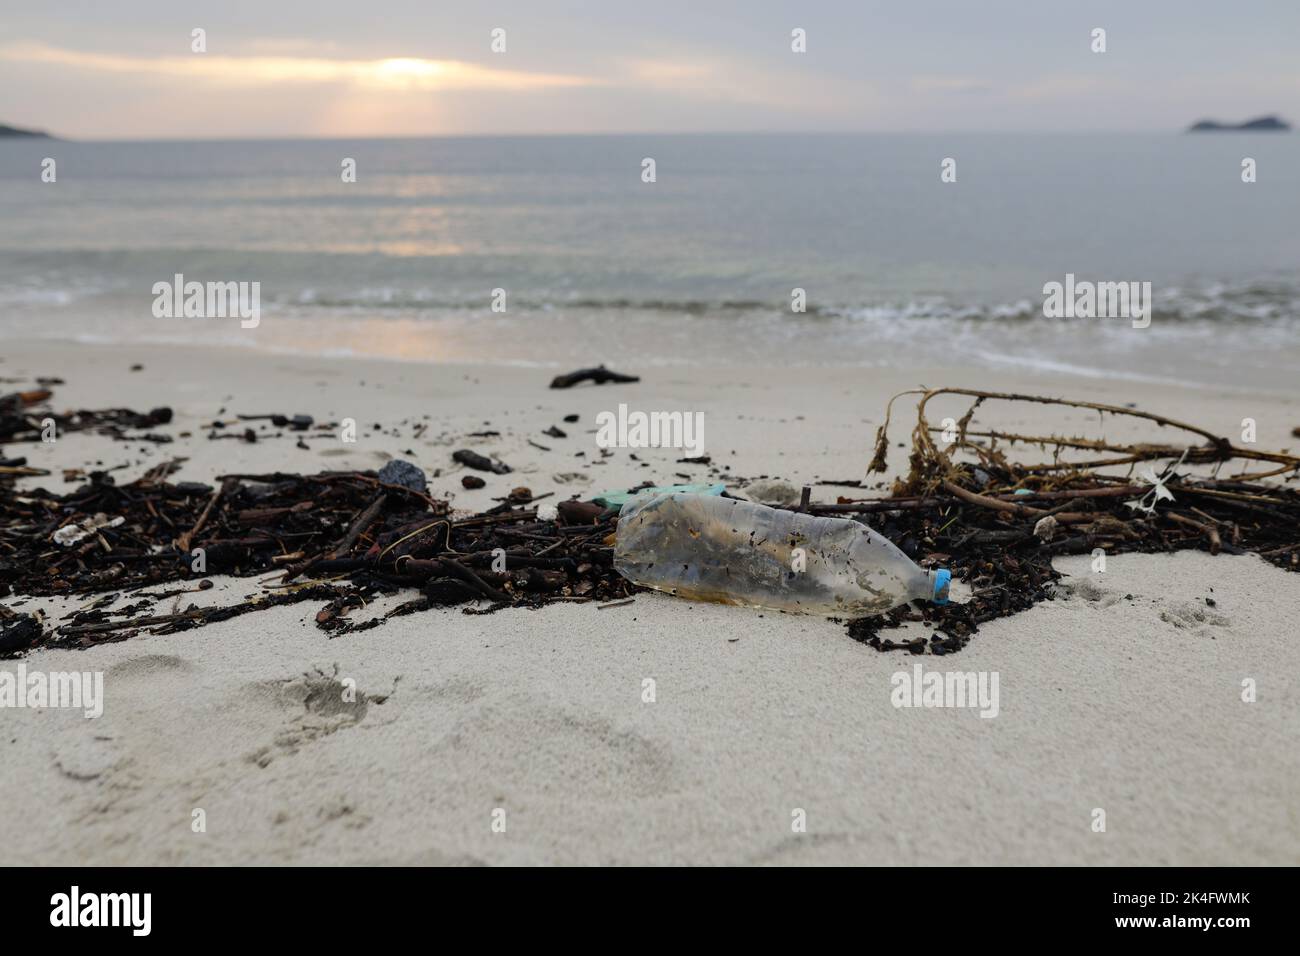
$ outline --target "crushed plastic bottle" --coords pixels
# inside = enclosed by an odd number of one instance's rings
[[[630,500],[620,509],[613,566],[629,581],[689,599],[830,616],[860,616],[880,613],[919,598],[946,604],[951,573],[947,570],[925,571],[888,540],[860,522],[832,517],[818,517],[741,500],[707,495],[675,493],[641,495]]]

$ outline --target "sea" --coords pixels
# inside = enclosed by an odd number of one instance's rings
[[[95,342],[185,343],[331,356],[364,355],[422,362],[519,364],[571,368],[589,364],[907,367],[1035,371],[1186,384],[1203,388],[1295,389],[1300,348],[1300,138],[1290,133],[1163,133],[555,136],[341,140],[112,142],[0,139],[0,337]],[[1140,328],[1124,317],[1048,316],[1044,288],[1070,281],[1151,283],[1151,322]],[[260,314],[255,328],[233,317],[158,316],[156,287],[178,275],[186,281],[257,283]]]

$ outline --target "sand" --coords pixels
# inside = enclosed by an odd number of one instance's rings
[[[1300,641],[1300,580],[1252,556],[1111,556],[1099,575],[1087,556],[1057,560],[1065,578],[1056,600],[985,626],[962,653],[942,658],[880,653],[851,640],[837,622],[640,595],[632,605],[602,610],[576,604],[474,617],[453,609],[394,619],[379,629],[330,638],[312,624],[309,602],[170,636],[145,636],[80,652],[35,651],[24,660],[28,669],[104,672],[104,716],[94,720],[68,709],[0,709],[0,864],[672,864],[1295,864],[1300,862]],[[1236,436],[1242,417],[1256,419],[1260,447],[1285,447],[1300,412],[1295,396],[953,370],[618,368],[643,374],[642,384],[548,391],[553,369],[411,364],[276,356],[239,351],[6,342],[0,377],[59,376],[57,407],[173,406],[175,444],[141,447],[75,434],[50,445],[8,446],[55,474],[26,482],[65,491],[58,469],[99,461],[124,482],[170,456],[188,457],[177,479],[205,481],[222,472],[377,467],[389,456],[414,458],[458,508],[477,511],[516,484],[563,497],[705,469],[676,464],[673,450],[619,452],[601,462],[588,428],[616,404],[705,412],[705,449],[737,474],[804,481],[861,477],[887,395],[922,382],[1050,393],[1144,406]],[[358,443],[206,441],[204,424],[217,416],[273,411],[358,420]],[[910,675],[918,660],[925,671],[998,674],[998,716],[967,708],[895,708],[893,675]],[[449,455],[461,446],[499,455],[518,471],[465,492]],[[1026,427],[1084,428],[1088,419],[1018,408],[1001,421]],[[197,603],[224,603],[257,592],[257,581],[223,579]],[[431,425],[420,441],[373,429],[427,416]],[[77,600],[3,601],[65,614]],[[460,436],[489,428],[503,435],[474,442]],[[570,432],[565,440],[540,435],[552,423]],[[910,411],[891,432],[906,441]],[[1245,679],[1255,681],[1256,700],[1242,700]]]

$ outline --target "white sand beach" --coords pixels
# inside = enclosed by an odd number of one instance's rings
[[[474,617],[454,608],[391,619],[381,628],[332,638],[314,625],[311,601],[167,636],[142,636],[81,651],[34,651],[23,660],[29,669],[104,672],[104,716],[92,720],[73,710],[0,710],[0,864],[968,864],[1239,865],[1300,863],[1300,579],[1255,557],[1189,553],[1114,556],[1100,575],[1086,556],[1058,559],[1064,578],[1057,599],[984,626],[960,654],[938,657],[879,652],[848,638],[844,623],[638,594],[633,604],[605,609],[576,604]],[[1254,417],[1260,448],[1295,447],[1300,397],[1267,393],[943,369],[614,367],[643,376],[638,384],[548,390],[555,369],[288,357],[243,350],[5,342],[0,377],[14,384],[54,375],[56,409],[172,406],[171,445],[139,445],[86,434],[4,449],[53,474],[21,482],[63,492],[62,468],[128,466],[114,473],[120,484],[173,456],[187,459],[174,480],[209,481],[221,473],[376,468],[392,457],[416,461],[456,509],[481,510],[519,484],[561,498],[706,470],[676,463],[678,451],[653,449],[601,459],[593,440],[594,416],[619,404],[704,412],[706,451],[737,475],[805,482],[862,478],[889,395],[924,382],[1135,404],[1233,436]],[[892,706],[891,675],[928,670],[998,673],[999,713]],[[324,440],[208,441],[206,423],[238,413],[309,413],[319,421],[358,420],[356,444]],[[467,492],[450,454],[462,446],[499,456],[516,470]],[[1003,406],[1002,425],[1030,431],[1086,428],[1096,416]],[[230,603],[259,592],[258,580],[225,578],[184,602]],[[6,597],[0,603],[58,618],[85,600]],[[902,467],[913,416],[909,406],[894,418],[894,468]],[[1257,700],[1242,701],[1243,679],[1256,682]],[[344,680],[356,681],[357,701],[342,701]],[[415,440],[409,426],[428,415],[429,429]],[[191,828],[196,808],[204,811],[206,833]],[[643,702],[644,680],[654,680],[655,702]],[[568,431],[562,440],[540,434],[552,424]],[[1095,809],[1105,810],[1105,832],[1094,832]],[[845,490],[820,485],[819,499]],[[802,810],[807,832],[791,829]]]

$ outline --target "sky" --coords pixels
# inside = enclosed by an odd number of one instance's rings
[[[40,0],[0,0],[0,123],[43,129],[73,139],[196,139],[654,132],[905,131],[1175,131],[1200,118],[1239,120],[1270,112],[1300,122],[1300,3],[1290,0],[912,0],[908,2],[731,0],[365,0]],[[795,29],[806,31],[806,53],[791,50]],[[1105,30],[1105,53],[1092,51],[1097,28]],[[504,51],[493,51],[493,30],[504,30]],[[193,51],[195,29],[204,31],[205,52]]]

